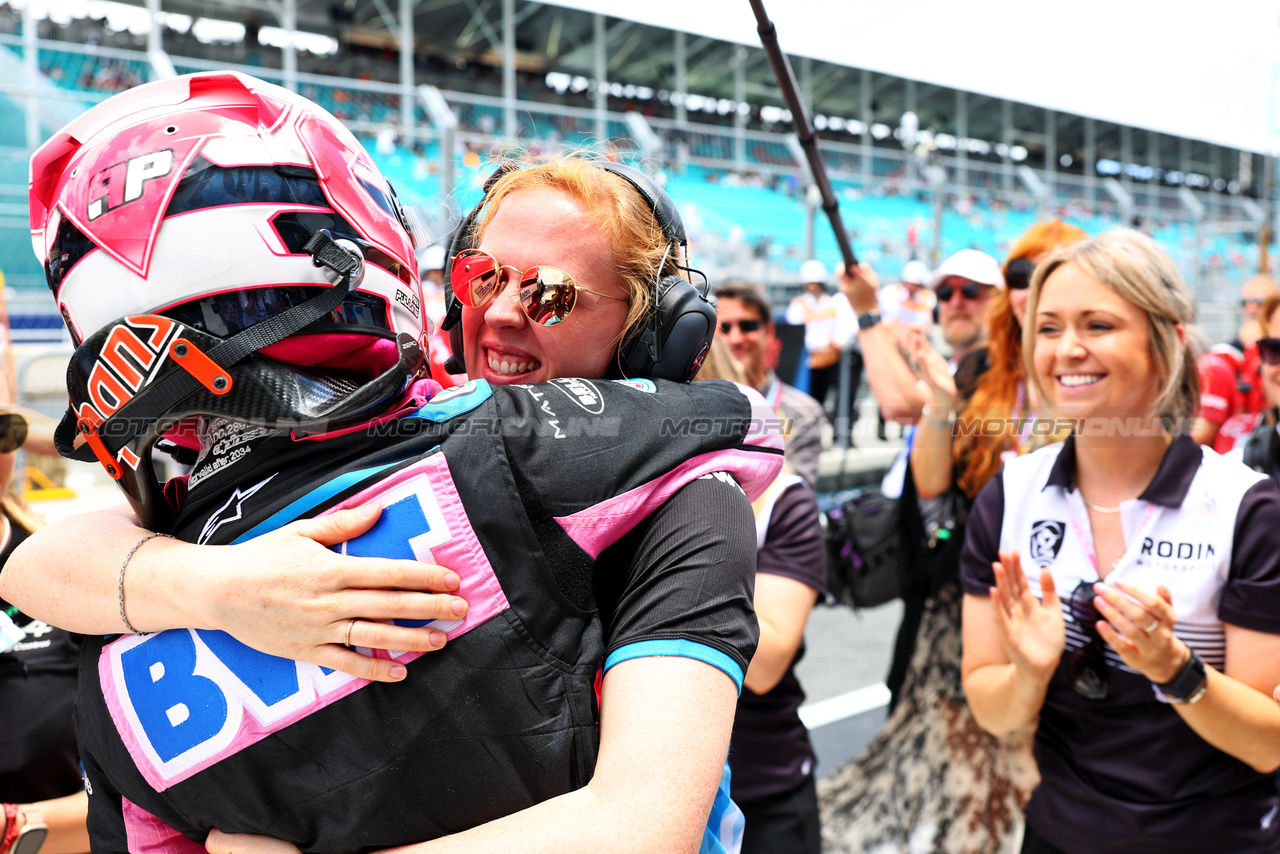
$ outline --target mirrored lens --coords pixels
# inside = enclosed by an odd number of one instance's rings
[[[0,453],[11,453],[21,448],[27,438],[28,430],[27,423],[22,415],[16,413],[0,414]]]
[[[525,271],[521,280],[520,299],[525,312],[532,321],[544,326],[553,326],[563,321],[572,310],[576,302],[576,286],[571,276],[555,267],[538,266]]]
[[[450,275],[450,285],[454,294],[464,306],[475,308],[484,306],[495,296],[501,281],[500,271],[496,260],[488,254],[472,250],[455,255]]]

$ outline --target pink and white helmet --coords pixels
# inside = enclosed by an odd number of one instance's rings
[[[64,127],[31,158],[30,214],[33,245],[70,332],[77,343],[124,314],[160,313],[197,302],[210,332],[224,335],[298,296],[288,291],[249,293],[266,288],[328,287],[330,282],[302,246],[320,227],[352,240],[364,251],[365,271],[335,322],[378,330],[389,339],[402,332],[422,338],[421,295],[412,239],[393,191],[355,137],[324,109],[286,89],[230,71],[200,73],[142,85],[108,99]]]
[[[54,437],[63,456],[98,461],[117,479],[144,522],[161,523],[163,504],[149,461],[153,445],[171,426],[194,416],[218,416],[313,434],[361,423],[381,412],[425,372],[422,298],[410,229],[395,194],[354,136],[322,108],[287,90],[235,72],[209,72],[147,84],[114,96],[73,121],[37,150],[31,159],[30,214],[34,249],[78,349],[67,370],[71,407]],[[88,441],[74,446],[77,431]]]

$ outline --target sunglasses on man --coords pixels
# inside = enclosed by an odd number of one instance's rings
[[[1036,265],[1034,261],[1028,258],[1015,258],[1008,262],[1004,276],[1007,287],[1014,290],[1022,290],[1030,287],[1030,280]]]
[[[737,321],[724,321],[720,322],[719,326],[721,333],[726,335],[730,334],[736,324],[741,333],[745,334],[757,332],[761,327],[761,321],[752,319],[745,319]]]
[[[949,302],[953,296],[957,291],[965,298],[971,300],[975,300],[979,298],[982,293],[982,285],[975,282],[966,282],[958,288],[950,284],[944,284],[939,286],[936,290],[937,299],[941,303]]]
[[[504,286],[503,269],[514,270],[519,287],[519,302],[525,314],[533,323],[548,327],[555,326],[568,318],[576,304],[578,290],[612,300],[626,302],[626,299],[605,294],[578,285],[569,273],[554,267],[540,265],[521,271],[501,265],[494,257],[478,249],[460,251],[454,258],[450,271],[450,285],[454,295],[465,307],[480,308],[491,302]]]

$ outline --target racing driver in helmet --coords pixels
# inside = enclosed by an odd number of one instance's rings
[[[57,436],[63,454],[100,463],[120,485],[141,524],[191,544],[228,585],[240,584],[251,547],[272,530],[363,512],[367,529],[332,545],[344,555],[408,559],[455,570],[462,609],[424,621],[389,612],[336,621],[341,643],[393,664],[398,681],[376,681],[254,648],[254,633],[234,620],[202,624],[138,609],[149,593],[130,584],[133,554],[98,548],[69,561],[61,550],[107,524],[97,517],[53,528],[29,542],[0,580],[0,594],[29,613],[86,634],[76,721],[90,795],[90,832],[95,852],[196,851],[212,831],[265,835],[309,852],[365,851],[450,837],[451,850],[569,850],[573,838],[585,849],[723,851],[736,845],[733,809],[716,796],[736,698],[757,637],[751,599],[754,543],[750,506],[780,467],[781,437],[762,428],[763,401],[728,383],[687,384],[714,329],[714,311],[676,271],[684,234],[668,198],[640,175],[587,161],[529,168],[499,181],[478,242],[455,278],[467,340],[489,355],[464,386],[444,392],[423,374],[421,297],[411,235],[396,197],[354,137],[321,108],[288,91],[235,72],[206,72],[145,85],[108,99],[57,133],[32,157],[32,238],[77,349],[67,372],[71,405]],[[614,310],[618,325],[666,336],[675,288],[707,328],[682,344],[669,337],[651,375],[611,382],[598,364],[586,380],[543,371],[556,353],[565,372],[585,342],[630,340],[589,320]],[[567,187],[632,213],[654,262],[652,282],[629,292],[582,286],[560,270],[611,269],[615,245],[596,236],[614,214],[591,220]],[[498,316],[546,357],[499,360]],[[156,448],[194,460],[191,475],[159,484],[152,468]],[[389,646],[424,627],[449,639],[445,650],[428,656],[419,641]],[[544,252],[555,257],[529,261],[511,289],[508,262]],[[566,258],[540,228],[582,250]],[[171,576],[192,566],[174,542]],[[687,429],[710,413],[716,429]],[[243,584],[236,595],[253,602],[258,590]]]

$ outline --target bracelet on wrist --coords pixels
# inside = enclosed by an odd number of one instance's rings
[[[935,418],[928,414],[927,407],[922,412],[922,419],[932,427],[937,430],[944,432],[949,432],[955,423],[957,419],[956,413],[952,410],[948,411],[946,420],[940,420]]]

